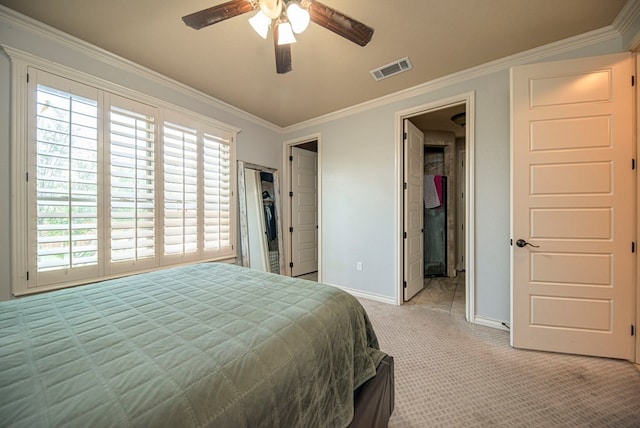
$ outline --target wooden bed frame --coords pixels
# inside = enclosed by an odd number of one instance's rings
[[[354,417],[348,428],[386,428],[391,415],[394,409],[394,361],[392,356],[388,355],[382,359],[377,368],[375,377],[366,382],[354,392]]]

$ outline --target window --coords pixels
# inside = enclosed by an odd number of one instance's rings
[[[155,254],[155,149],[155,109],[120,97],[110,96],[109,129],[109,179],[110,211],[108,217],[110,224],[110,262],[115,263],[126,263],[131,266],[140,266],[142,261],[147,261],[146,266],[154,264]]]
[[[96,101],[60,91],[38,84],[36,99],[36,179],[35,183],[36,203],[37,267],[40,272],[97,264],[97,105]]]
[[[205,133],[203,137],[203,159],[206,166],[204,173],[204,245],[206,251],[218,251],[231,245],[231,226],[230,222],[231,216],[231,158],[229,141],[211,133]]]
[[[27,237],[25,250],[28,275],[16,294],[83,283],[174,264],[234,257],[233,238],[234,196],[232,190],[232,158],[235,133],[196,115],[153,106],[100,89],[38,70],[29,68],[27,131],[25,141],[17,143],[17,149],[25,152],[27,185],[22,187],[27,194],[22,196],[28,214],[22,225]]]
[[[165,122],[164,127],[163,153],[164,165],[164,255],[185,255],[197,252],[198,225],[197,220],[198,194],[197,171],[198,159],[197,130],[188,128],[169,122]]]

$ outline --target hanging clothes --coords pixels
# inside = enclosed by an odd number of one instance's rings
[[[275,215],[274,208],[273,204],[269,203],[264,205],[265,217],[266,228],[267,236],[269,241],[275,240],[277,237]]]
[[[434,178],[434,183],[439,203],[440,206],[444,203],[443,198],[443,176],[439,175],[435,175]]]
[[[438,176],[430,175],[424,175],[424,207],[428,209],[435,208],[441,205],[441,197],[439,194],[436,184],[435,179]],[[440,182],[440,188],[441,186],[441,180]],[[441,188],[440,190],[440,194],[441,196]]]

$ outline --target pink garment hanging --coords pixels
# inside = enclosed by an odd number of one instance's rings
[[[442,185],[442,176],[440,175],[435,175],[434,178],[434,182],[436,189],[436,190],[440,204],[443,204]]]

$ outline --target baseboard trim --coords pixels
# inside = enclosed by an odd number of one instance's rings
[[[374,293],[367,292],[333,284],[327,283],[323,283],[340,289],[358,298],[363,298],[387,304],[396,305],[395,299],[392,297],[381,295]]]
[[[487,318],[477,317],[476,315],[472,321],[472,323],[505,331],[509,331],[511,330],[507,327],[506,322],[495,320]]]

